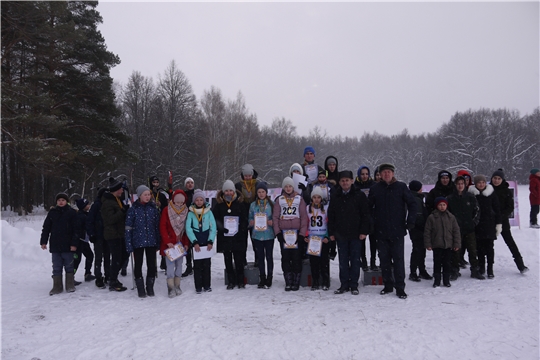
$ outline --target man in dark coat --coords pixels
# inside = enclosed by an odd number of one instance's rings
[[[103,229],[103,221],[101,215],[101,208],[102,204],[101,199],[107,188],[101,188],[98,192],[97,196],[89,211],[87,218],[86,230],[89,236],[90,240],[94,245],[95,258],[94,261],[94,273],[96,277],[95,283],[98,288],[106,288],[105,283],[108,283],[110,274],[109,272],[110,268],[110,251],[107,243],[104,238]],[[101,267],[103,262],[104,273],[102,273]]]
[[[360,260],[361,249],[365,244],[366,237],[369,232],[369,211],[367,205],[367,200],[364,193],[356,191],[353,185],[353,176],[351,171],[341,171],[340,176],[339,185],[334,193],[328,209],[328,231],[331,241],[337,241],[339,260],[339,274],[341,286],[333,293],[340,294],[350,290],[353,295],[358,295],[358,282],[360,274],[361,258]]]
[[[434,188],[430,190],[426,198],[425,203],[429,215],[435,210],[435,206],[434,202],[437,197],[447,197],[454,192],[455,185],[452,181],[452,175],[448,170],[443,170],[438,173],[438,179]]]
[[[416,201],[405,183],[398,181],[394,176],[395,167],[391,164],[384,163],[378,167],[382,180],[371,187],[368,199],[370,208],[373,216],[384,284],[384,288],[379,294],[384,295],[390,293],[396,288],[396,294],[399,298],[406,299],[407,295],[404,291],[405,285],[404,238],[407,229],[414,228],[417,209]]]

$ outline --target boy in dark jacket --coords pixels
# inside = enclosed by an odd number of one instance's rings
[[[412,249],[410,259],[410,273],[409,280],[417,282],[421,281],[421,279],[430,280],[434,278],[426,271],[425,263],[426,249],[424,245],[424,230],[426,221],[429,214],[428,213],[424,203],[424,196],[422,190],[423,185],[420,181],[414,180],[409,183],[409,188],[414,197],[417,204],[417,210],[415,224],[414,228],[409,230],[409,234],[412,244]],[[419,270],[419,274],[415,273],[417,268]]]
[[[107,283],[109,279],[110,261],[110,251],[107,243],[104,238],[103,221],[101,215],[101,208],[102,204],[101,199],[107,188],[101,188],[98,192],[97,196],[88,213],[87,220],[86,229],[90,242],[94,244],[95,257],[94,258],[94,273],[96,277],[95,283],[97,287],[102,289],[106,288],[105,283]],[[102,262],[104,270],[102,273]]]
[[[88,211],[90,207],[89,203],[87,199],[82,198],[75,201],[78,209],[77,216],[77,235],[79,239],[79,242],[76,253],[75,266],[75,273],[76,273],[81,262],[81,256],[84,255],[86,260],[85,263],[85,272],[84,279],[86,282],[93,281],[95,278],[91,272],[94,255],[90,246],[89,240],[86,229],[86,226]],[[80,282],[75,281],[75,285],[79,285]]]
[[[363,192],[366,196],[366,199],[369,194],[370,189],[375,183],[370,175],[370,169],[366,166],[362,164],[357,171],[357,176],[354,182],[354,187],[359,191]],[[369,238],[370,254],[370,267],[368,267],[366,252],[367,245],[362,248],[361,253],[362,264],[362,268],[364,272],[368,271],[370,268],[375,271],[378,269],[376,265],[377,247],[376,237],[372,232],[366,240],[366,244]]]
[[[40,243],[42,249],[46,250],[49,241],[49,250],[52,255],[52,263],[53,271],[52,275],[53,281],[53,287],[48,295],[54,295],[63,292],[62,273],[64,268],[66,275],[65,274],[66,292],[75,292],[74,277],[74,253],[77,249],[78,241],[79,241],[76,233],[77,217],[76,211],[68,205],[68,196],[64,193],[59,193],[56,197],[56,207],[51,209],[44,220]]]

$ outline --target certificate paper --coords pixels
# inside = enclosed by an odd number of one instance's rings
[[[319,236],[310,236],[309,238],[309,242],[308,247],[306,252],[308,255],[317,256],[321,256],[322,240],[323,239]]]
[[[283,233],[284,239],[285,241],[283,245],[284,249],[298,249],[298,244],[296,243],[297,239],[297,230],[284,230]]]
[[[215,242],[214,245],[210,251],[208,251],[208,247],[206,246],[200,246],[200,252],[194,251],[193,252],[193,259],[196,260],[204,259],[209,258],[216,254],[216,246]]]
[[[187,252],[183,245],[180,243],[176,243],[173,248],[168,248],[164,250],[165,253],[167,257],[170,261],[174,261],[187,254]]]
[[[310,183],[317,181],[318,177],[318,165],[316,164],[309,164],[311,165],[306,165],[304,166],[306,174]]]
[[[260,231],[266,231],[267,229],[267,217],[266,213],[256,213],[254,219],[254,226],[255,230]]]
[[[299,188],[299,184],[305,184],[303,185],[307,187],[307,183],[308,184],[305,178],[305,176],[294,173],[292,174],[293,178],[293,181],[295,185],[295,190],[300,194],[302,193],[302,189]]]
[[[239,223],[239,217],[237,216],[225,216],[224,219],[224,228],[228,229],[228,233],[225,233],[224,236],[233,236],[237,234],[238,233]]]

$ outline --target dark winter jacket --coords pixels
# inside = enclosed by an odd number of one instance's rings
[[[57,206],[51,209],[44,220],[40,242],[41,245],[47,245],[49,242],[49,251],[52,253],[71,252],[70,247],[73,246],[78,247],[79,239],[76,232],[77,220],[77,212],[68,205],[61,207]]]
[[[337,185],[328,209],[328,236],[334,236],[336,240],[350,240],[359,239],[360,234],[368,235],[370,231],[370,217],[367,199],[364,193],[356,190],[352,185],[348,194],[344,194],[343,189]]]
[[[195,189],[191,189],[193,190],[184,190],[185,193],[187,197],[185,203],[188,208],[192,205],[193,196]]]
[[[114,195],[109,192],[105,192],[102,197],[101,216],[103,221],[104,231],[104,240],[111,240],[124,238],[125,234],[125,219],[127,210],[125,205],[117,201],[118,199]]]
[[[412,193],[408,188],[406,184],[393,178],[390,184],[381,181],[372,186],[368,198],[370,211],[374,220],[375,233],[378,240],[389,239],[399,239],[406,235],[407,226],[412,228],[415,224],[417,211],[417,205]]]
[[[360,190],[364,192],[367,197],[369,194],[369,190],[375,183],[373,179],[371,178],[370,169],[366,166],[360,166],[358,170],[357,171],[357,177],[355,178],[354,185],[357,190]],[[368,180],[364,182],[365,181],[361,181],[360,177],[360,173],[362,169],[367,169],[368,173]]]
[[[132,253],[134,249],[150,247],[156,248],[160,243],[160,234],[159,230],[160,212],[153,201],[143,204],[138,200],[128,209],[125,224],[125,235],[126,249],[128,253]]]
[[[530,196],[529,194],[530,205],[540,205],[540,177],[532,174],[529,176],[529,180],[530,184],[529,183]]]
[[[104,237],[104,232],[103,221],[101,215],[101,210],[102,202],[99,196],[94,202],[91,207],[88,213],[87,219],[86,230],[90,238],[95,236],[98,240],[102,240]]]
[[[448,209],[456,218],[462,235],[467,235],[475,232],[476,225],[479,223],[480,217],[480,209],[476,197],[471,193],[465,190],[460,196],[457,191],[457,190],[447,198],[448,204]]]
[[[450,212],[446,211],[442,212],[436,209],[428,218],[426,224],[424,232],[424,244],[426,248],[438,249],[461,248],[461,236],[459,227],[456,218]]]
[[[427,195],[425,203],[429,213],[431,214],[435,209],[435,199],[439,197],[447,197],[454,192],[455,186],[452,180],[452,175],[448,172],[449,176],[449,184],[445,186],[438,180],[434,188]]]
[[[168,199],[166,194],[165,196],[166,191],[161,188],[157,188],[159,189],[152,189],[151,192],[154,205],[154,206],[158,207],[160,212],[166,207],[168,206]]]
[[[325,159],[325,163],[324,167],[327,172],[327,180],[333,184],[334,186],[338,185],[339,181],[339,164],[337,158],[334,156],[329,156]],[[334,172],[330,172],[327,163],[330,158],[333,158],[336,162],[336,168]]]
[[[424,197],[425,197],[423,193],[411,192],[415,200],[416,204],[416,216],[414,229],[417,230],[423,231],[429,214],[425,205],[424,201]]]
[[[509,219],[514,210],[514,204],[513,191],[509,189],[509,184],[504,180],[499,186],[495,186],[491,184],[493,186],[494,190],[499,202],[501,217],[501,221],[503,226],[503,230],[510,230],[510,224]]]
[[[485,190],[480,191],[474,186],[469,187],[468,191],[476,196],[480,210],[480,219],[478,224],[475,229],[476,237],[478,239],[489,239],[496,240],[496,224],[502,224],[501,219],[499,202],[497,196],[495,195],[493,187],[489,184],[487,184]]]
[[[88,213],[80,209],[77,213],[77,221],[76,230],[77,236],[79,239],[84,241],[86,238],[87,233],[86,229],[87,217]]]
[[[259,174],[253,169],[253,175],[251,180],[244,180],[244,176],[241,172],[241,180],[235,184],[235,188],[242,194],[243,201],[246,205],[247,209],[249,209],[249,205],[256,199],[256,185],[258,182],[257,178]]]
[[[229,208],[225,200],[223,192],[220,190],[216,196],[216,204],[212,210],[217,226],[217,252],[240,251],[247,251],[248,211],[246,208],[242,194],[237,190]],[[238,233],[232,236],[224,233],[224,218],[227,216],[237,216],[239,222]]]

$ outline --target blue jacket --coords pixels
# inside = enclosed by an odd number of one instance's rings
[[[210,208],[210,204],[206,203],[203,209],[202,220],[200,225],[195,211],[197,210],[194,204],[190,206],[188,215],[186,221],[185,230],[189,239],[192,244],[197,244],[200,246],[205,246],[213,243],[216,237],[217,229],[215,218]]]
[[[128,209],[125,224],[125,231],[126,249],[129,254],[132,250],[137,248],[152,247],[157,247],[160,242],[160,234],[159,229],[160,215],[159,211],[156,207],[154,202],[150,202],[143,204],[138,200]]]
[[[404,182],[397,181],[394,177],[389,185],[383,181],[378,182],[371,187],[368,198],[369,206],[374,219],[375,233],[378,240],[393,239],[403,238],[406,234],[407,225],[414,227],[417,211],[417,205],[413,195]]]
[[[275,236],[273,226],[267,225],[267,229],[264,231],[257,231],[253,226],[252,237],[255,240],[274,240]],[[256,200],[250,204],[249,213],[249,221],[255,221],[255,214],[262,212],[263,208],[257,204],[257,200]],[[264,208],[264,212],[267,216],[267,220],[272,220],[272,215],[273,205],[274,205],[270,198],[267,195],[266,202],[266,207]]]

